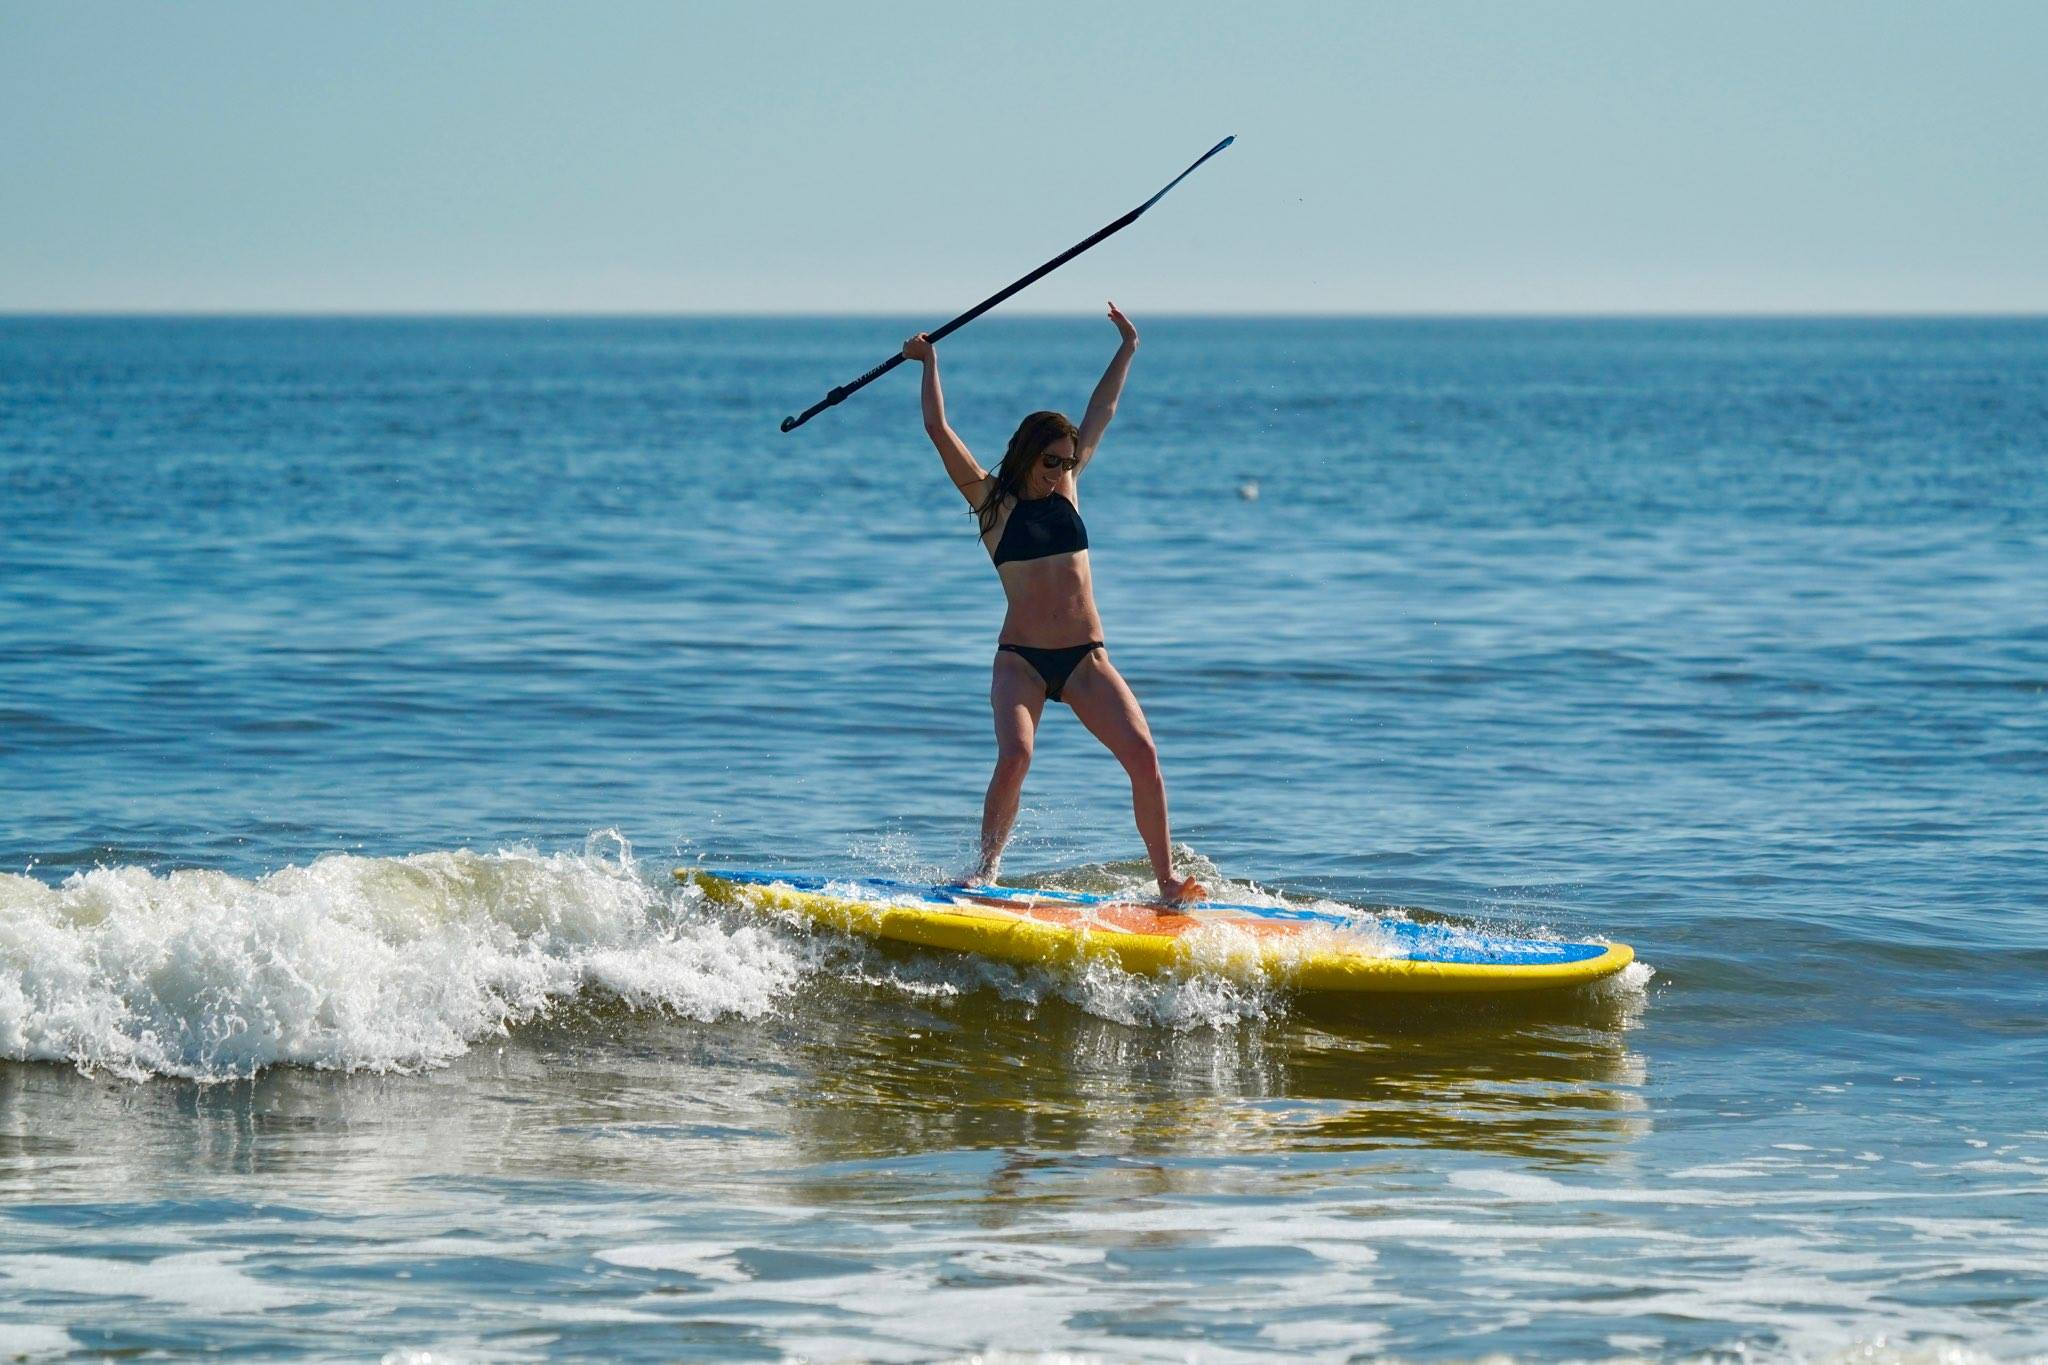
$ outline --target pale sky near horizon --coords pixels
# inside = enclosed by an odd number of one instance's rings
[[[748,4],[0,3],[0,311],[833,312],[951,315],[1131,208],[1226,133],[1239,141],[1120,235],[1005,306],[1009,312],[1084,312],[1109,295],[1137,316],[1174,312],[2048,312],[2048,3],[2021,3],[1317,3]]]

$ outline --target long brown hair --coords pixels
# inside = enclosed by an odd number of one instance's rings
[[[1078,429],[1065,415],[1057,411],[1044,410],[1031,413],[1024,418],[1013,435],[982,502],[974,508],[979,524],[979,535],[986,536],[992,528],[1005,496],[1021,497],[1025,479],[1032,465],[1049,446],[1064,437],[1078,439]]]

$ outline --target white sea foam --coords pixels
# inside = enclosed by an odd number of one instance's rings
[[[0,1255],[0,1281],[13,1295],[32,1290],[76,1296],[105,1295],[110,1286],[118,1286],[120,1294],[211,1315],[256,1313],[299,1305],[312,1299],[310,1294],[258,1279],[240,1266],[249,1253],[238,1251],[205,1251],[164,1256],[150,1261],[53,1254]]]
[[[542,855],[530,849],[436,852],[395,859],[333,855],[251,881],[204,870],[155,875],[136,867],[97,868],[51,888],[26,877],[0,875],[0,1057],[70,1062],[134,1077],[153,1073],[211,1079],[244,1076],[278,1062],[341,1069],[404,1070],[446,1063],[485,1037],[579,999],[661,1009],[694,1018],[764,1014],[801,973],[797,953],[768,926],[728,927],[697,911],[693,892],[660,886],[640,874],[623,839],[594,837],[585,852]]]
[[[1247,1020],[1265,1017],[1276,1008],[1271,990],[1254,982],[1239,981],[1198,969],[1155,977],[1137,975],[1098,961],[1049,974],[1055,991],[1092,1014],[1124,1024],[1184,1029],[1228,1026]]]
[[[692,1242],[682,1243],[640,1244],[602,1250],[594,1253],[595,1259],[605,1263],[632,1269],[676,1271],[690,1274],[700,1279],[729,1283],[742,1283],[751,1277],[733,1261],[733,1247],[727,1242]]]
[[[29,1360],[60,1357],[70,1354],[77,1345],[69,1332],[59,1327],[34,1324],[0,1321],[0,1359],[15,1360]]]

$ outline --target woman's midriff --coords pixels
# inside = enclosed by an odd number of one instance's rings
[[[1103,639],[1101,624],[1094,605],[1087,550],[1035,560],[1012,561],[998,568],[1009,603],[999,641],[1041,648],[1060,648]]]

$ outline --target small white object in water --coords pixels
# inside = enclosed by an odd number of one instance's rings
[[[1259,486],[1256,480],[1248,479],[1241,482],[1237,490],[1240,498],[1246,501],[1255,501],[1259,496]]]

